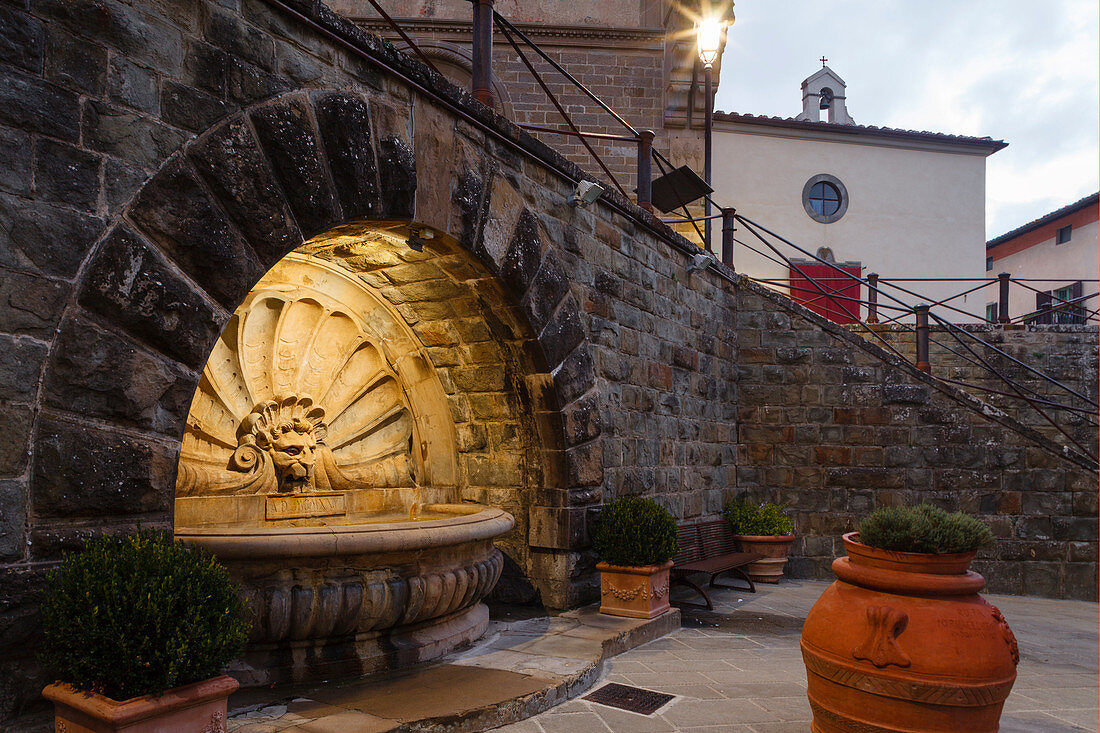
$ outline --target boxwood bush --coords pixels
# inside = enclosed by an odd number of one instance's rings
[[[41,612],[44,639],[39,654],[41,661],[62,680],[81,690],[96,692],[120,701],[217,676],[225,664],[240,654],[248,637],[249,625],[245,618],[245,607],[225,568],[202,549],[175,542],[167,531],[146,531],[123,537],[103,537],[90,541],[81,551],[67,554],[58,568],[50,573]]]
[[[787,516],[783,505],[769,503],[753,504],[741,499],[730,499],[724,510],[724,515],[734,535],[781,536],[791,535],[794,531],[793,521]]]
[[[887,550],[936,554],[945,554],[974,551],[993,542],[993,536],[988,527],[979,520],[960,512],[951,513],[934,505],[924,503],[918,506],[880,507],[859,523],[859,541],[866,545]]]
[[[628,496],[617,499],[606,506],[590,531],[590,536],[597,553],[602,560],[615,565],[638,566],[661,564],[673,558],[679,550],[675,520],[667,510],[654,502],[645,498]]]

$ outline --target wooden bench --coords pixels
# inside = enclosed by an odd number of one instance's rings
[[[709,576],[709,587],[716,587],[755,591],[754,582],[739,568],[763,557],[761,554],[738,552],[736,542],[725,519],[720,518],[678,525],[679,553],[674,559],[670,575],[670,585],[687,585],[703,596],[707,610],[713,610],[713,604],[705,589],[687,578],[694,575],[704,574]],[[717,577],[730,572],[746,583],[747,587],[717,583]],[[684,601],[673,602],[679,605],[704,607],[704,604]]]

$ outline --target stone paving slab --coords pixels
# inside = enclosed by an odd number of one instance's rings
[[[671,632],[680,627],[680,614],[676,610],[658,619],[641,620],[601,616],[593,605],[553,617],[492,621],[484,639],[472,648],[450,656],[442,663],[421,668],[397,677],[332,684],[242,691],[231,697],[228,729],[237,733],[309,732],[314,733],[375,733],[431,730],[464,731],[484,730],[529,717],[584,692],[601,674],[605,659]]]

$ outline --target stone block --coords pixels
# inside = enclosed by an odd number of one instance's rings
[[[265,271],[255,254],[240,240],[219,208],[208,197],[183,161],[175,160],[146,185],[132,207],[130,217],[210,294],[229,310],[233,310]]]
[[[566,444],[571,446],[587,442],[597,437],[601,432],[601,416],[598,396],[593,393],[589,393],[563,408],[564,425]]]
[[[53,24],[48,30],[45,74],[48,79],[62,86],[84,94],[101,97],[105,89],[107,64],[107,50],[101,46],[86,42],[74,36],[59,26]]]
[[[115,423],[176,435],[184,423],[198,380],[198,375],[181,368],[173,362],[139,348],[120,337],[97,327],[84,318],[67,318],[63,324],[47,370],[43,390],[45,404],[58,409],[89,417],[95,417]]]
[[[1077,563],[1072,562],[1065,565],[1064,597],[1070,599],[1095,602],[1098,595],[1098,583],[1097,566],[1094,557],[1092,562]]]
[[[377,171],[371,139],[371,127],[367,104],[362,98],[346,94],[328,94],[314,98],[315,113],[329,167],[345,218],[370,218],[379,214],[381,207],[378,190]]]
[[[554,385],[557,393],[557,404],[566,405],[572,402],[588,391],[594,384],[593,366],[589,350],[586,346],[582,345],[573,350],[562,362],[560,366],[553,374]]]
[[[158,87],[156,74],[151,70],[134,63],[121,54],[114,54],[110,60],[107,81],[107,94],[110,102],[133,108],[149,114],[156,114],[160,107]]]
[[[528,542],[531,547],[548,549],[569,550],[580,550],[588,544],[586,517],[586,509],[582,507],[561,507],[531,506],[528,511]]]
[[[378,144],[378,169],[382,215],[386,217],[412,219],[415,215],[415,196],[417,185],[417,172],[414,152],[403,138],[395,136],[381,138]]]
[[[39,421],[35,443],[36,448],[31,487],[31,501],[36,517],[93,517],[110,515],[149,514],[150,523],[169,516],[176,473],[176,450],[162,443],[147,442],[101,428],[62,421],[51,417],[43,417]]]
[[[925,404],[929,401],[930,395],[929,388],[922,385],[900,384],[885,384],[882,388],[882,398],[884,404],[899,404],[920,405]]]
[[[25,527],[27,519],[26,508],[27,491],[24,480],[0,479],[0,561],[7,562],[23,558],[25,550]],[[1,629],[4,621],[0,621]]]
[[[186,138],[185,133],[137,113],[126,110],[95,100],[87,100],[84,105],[82,128],[82,140],[86,148],[112,155],[137,168],[153,171],[172,153],[180,147]]]
[[[46,36],[45,29],[41,21],[13,7],[0,6],[0,62],[11,65],[32,73],[41,73],[43,66]]]
[[[524,295],[539,269],[542,258],[543,243],[540,238],[537,218],[526,207],[520,215],[511,239],[500,266],[500,276],[516,297],[520,298]]]
[[[35,148],[35,191],[40,199],[69,205],[93,213],[98,207],[100,191],[100,174],[102,167],[102,157],[72,146],[42,138]]]
[[[80,304],[118,324],[140,339],[196,370],[202,369],[213,342],[221,331],[226,316],[192,289],[191,285],[172,270],[161,254],[121,225],[107,237],[92,262],[79,297]]]
[[[177,127],[196,132],[204,131],[220,118],[227,114],[229,107],[219,98],[200,90],[167,79],[162,85],[160,99],[161,116],[164,121]]]
[[[29,132],[35,132],[75,143],[80,138],[80,100],[77,93],[11,68],[0,75],[0,123]]]
[[[302,243],[303,238],[250,129],[246,120],[237,119],[217,128],[189,150],[189,158],[242,234],[259,256],[266,269]]]
[[[0,476],[13,477],[22,474],[26,466],[33,422],[33,412],[30,406],[8,404],[0,401],[0,420],[6,429],[0,435]]]
[[[229,66],[228,56],[225,51],[196,39],[188,38],[184,40],[183,59],[180,80],[189,86],[217,94],[223,94],[227,86],[227,74]]]
[[[8,128],[0,127],[0,190],[25,196],[31,192],[33,178],[32,137],[20,131]],[[4,43],[0,37],[0,44]],[[4,7],[0,6],[1,13]]]
[[[274,97],[291,89],[290,83],[285,79],[246,62],[235,56],[227,56],[226,84],[225,88],[228,99],[243,107]]]
[[[564,301],[539,335],[538,340],[545,354],[547,363],[553,371],[584,339],[584,330],[575,301],[569,295]]]
[[[525,465],[523,453],[499,451],[494,453],[485,455],[467,454],[462,457],[466,470],[466,478],[471,485],[480,486],[519,486],[524,484]]]
[[[48,349],[44,343],[27,339],[20,339],[0,333],[0,401],[21,402],[33,402],[37,392],[42,368]]]
[[[0,194],[0,265],[16,270],[35,271],[67,278],[74,276],[92,244],[102,231],[103,221],[92,215],[46,203],[35,202]]]
[[[277,102],[254,111],[251,117],[258,136],[304,236],[308,238],[324,231],[339,222],[340,212],[323,165],[319,145],[314,133],[314,125],[309,106],[304,99],[295,98]]]
[[[0,281],[0,332],[44,338],[52,337],[69,289],[68,284],[33,275],[8,271]]]
[[[504,390],[506,386],[504,368],[495,364],[494,366],[479,366],[457,367],[450,371],[455,384],[459,389],[469,392],[498,392]]]
[[[1080,542],[1096,542],[1098,538],[1098,523],[1095,518],[1083,517],[1052,517],[1051,523],[1054,540]]]
[[[203,35],[207,42],[225,51],[228,55],[241,58],[268,71],[273,71],[275,67],[275,50],[274,41],[258,28],[248,24],[238,15],[216,8],[211,8],[207,15]]]

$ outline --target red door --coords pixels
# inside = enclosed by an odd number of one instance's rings
[[[859,279],[862,268],[857,264],[832,265],[812,264],[798,264],[798,270],[791,266],[789,276],[791,299],[801,303],[813,311],[837,323],[844,324],[856,323],[859,319],[860,314],[861,284],[859,280],[850,278],[844,272]]]

